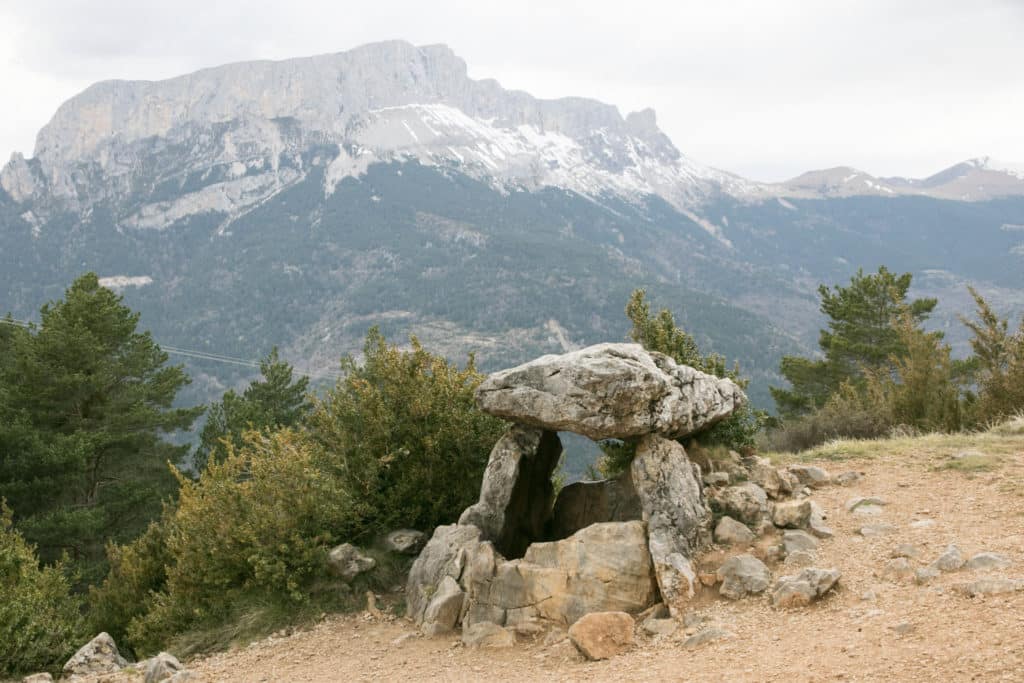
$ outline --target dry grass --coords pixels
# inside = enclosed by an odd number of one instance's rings
[[[1024,413],[1019,415],[980,431],[950,434],[936,433],[914,436],[901,435],[882,439],[838,439],[799,453],[774,452],[764,454],[777,464],[814,461],[840,461],[858,459],[891,458],[919,462],[933,466],[966,472],[989,471],[995,469],[1009,456],[1022,454],[1021,437],[1024,433]]]

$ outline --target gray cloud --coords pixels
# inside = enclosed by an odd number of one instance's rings
[[[1015,0],[810,2],[806,0],[656,3],[611,1],[522,3],[446,0],[429,3],[387,0],[371,3],[178,0],[174,2],[30,0],[0,8],[0,75],[6,95],[21,106],[2,115],[0,150],[30,150],[34,135],[59,103],[93,81],[111,78],[162,78],[220,63],[261,58],[277,59],[340,50],[371,41],[401,38],[417,43],[446,42],[470,64],[471,73],[543,96],[586,95],[617,104],[624,111],[653,106],[661,125],[685,153],[702,161],[760,179],[780,179],[810,168],[850,164],[878,174],[926,175],[965,158],[984,154],[1024,162],[1024,137],[1018,131],[1024,113],[1024,4]]]

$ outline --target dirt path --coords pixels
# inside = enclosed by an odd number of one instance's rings
[[[685,681],[920,681],[1001,680],[1024,681],[1024,592],[981,598],[965,598],[954,586],[986,575],[1024,578],[1024,437],[993,472],[968,473],[936,468],[949,454],[907,452],[891,457],[820,463],[834,473],[851,469],[863,472],[865,477],[850,487],[833,486],[815,492],[813,497],[827,512],[836,537],[822,542],[816,566],[839,568],[843,574],[838,590],[813,607],[788,612],[775,610],[761,597],[734,602],[710,598],[699,614],[735,636],[685,650],[683,630],[659,641],[640,637],[634,650],[606,662],[584,662],[567,642],[549,647],[535,641],[504,650],[464,649],[457,637],[421,638],[405,620],[373,619],[366,614],[328,619],[311,630],[189,663],[203,681],[377,681],[382,680],[491,681],[548,680],[571,681]],[[921,550],[919,566],[930,562],[955,541],[967,556],[984,550],[1003,554],[1014,562],[1009,569],[987,572],[961,571],[943,575],[927,586],[883,580],[880,573],[896,545],[913,544]],[[890,502],[879,517],[866,517],[845,512],[844,501],[859,495],[881,496]],[[898,527],[892,535],[864,538],[857,533],[860,527],[884,521]],[[934,519],[932,526],[911,526],[911,522]],[[892,630],[897,624],[908,624],[905,634]]]

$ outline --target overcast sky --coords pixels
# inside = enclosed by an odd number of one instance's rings
[[[987,155],[1009,162],[1024,162],[1024,0],[796,0],[614,1],[363,0],[359,2],[295,0],[232,2],[225,0],[0,0],[0,156],[18,150],[30,156],[36,133],[60,103],[93,82],[112,78],[159,79],[226,62],[263,58],[277,59],[344,50],[368,42],[399,38],[419,44],[447,43],[469,63],[471,76],[496,78],[506,87],[522,89],[540,97],[589,96],[618,105],[622,113],[653,106],[663,128],[685,155],[760,180],[780,180],[813,168],[850,165],[877,175],[925,176],[966,158]]]

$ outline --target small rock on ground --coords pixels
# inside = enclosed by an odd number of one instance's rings
[[[463,628],[462,643],[468,647],[489,648],[502,648],[515,646],[516,640],[514,634],[510,631],[492,622],[479,622]]]
[[[990,552],[981,552],[971,557],[965,565],[965,569],[974,570],[1003,569],[1010,567],[1012,564],[1009,559],[1002,555]]]
[[[732,637],[732,633],[717,627],[710,627],[699,632],[687,638],[683,643],[683,648],[694,648],[700,645],[717,640]]]
[[[631,616],[623,612],[595,612],[583,616],[570,627],[568,633],[570,639],[583,655],[592,660],[600,660],[607,659],[628,650],[633,644],[633,631],[635,623]]]

